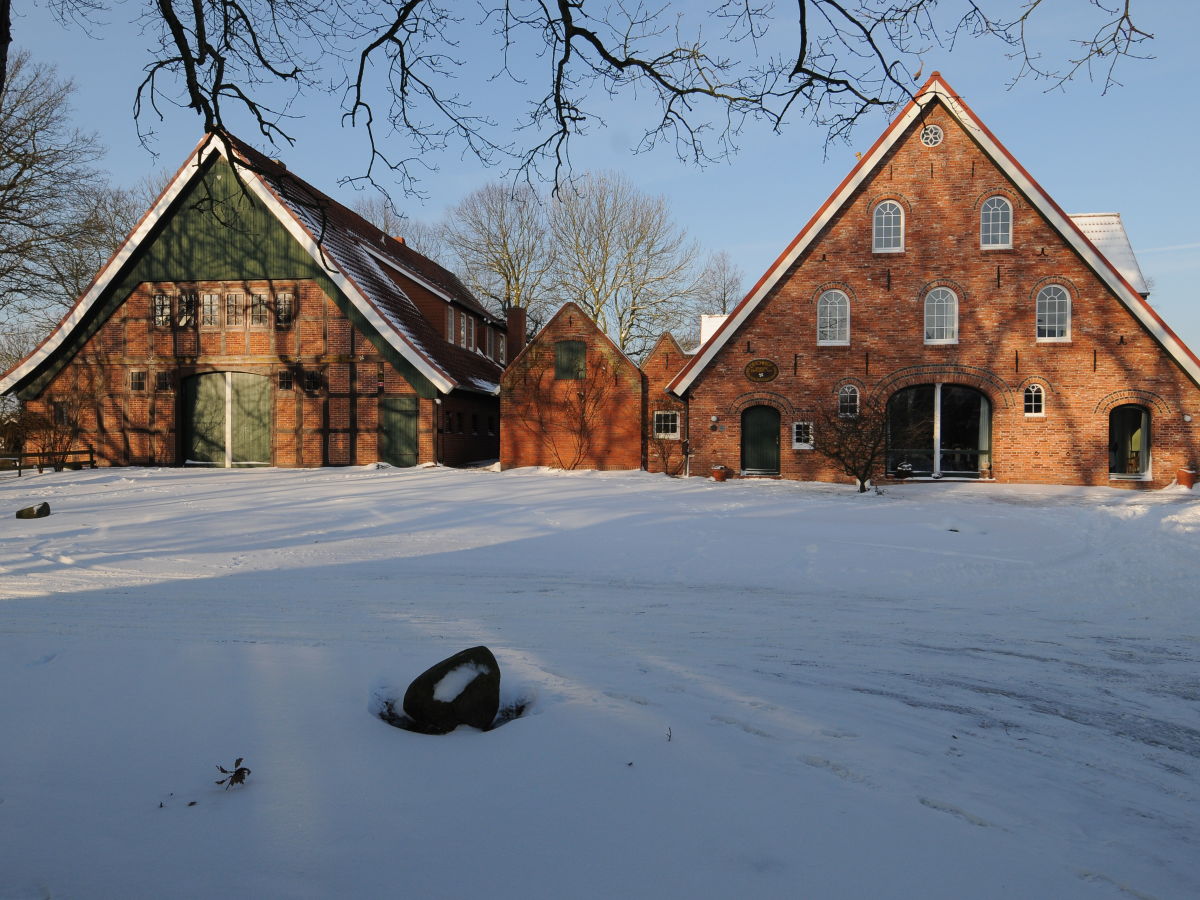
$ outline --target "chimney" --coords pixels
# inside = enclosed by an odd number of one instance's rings
[[[506,319],[506,329],[507,333],[506,344],[507,360],[511,362],[519,354],[526,344],[527,315],[525,307],[512,306],[507,310]]]

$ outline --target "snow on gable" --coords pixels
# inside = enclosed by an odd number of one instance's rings
[[[1119,213],[1102,213],[1072,214],[1068,216],[1082,232],[1131,286],[1144,297],[1149,294],[1149,290],[1133,250]]]

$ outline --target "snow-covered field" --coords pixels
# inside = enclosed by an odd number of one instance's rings
[[[0,479],[0,898],[1148,898],[1200,897],[1200,493],[916,483],[861,496],[848,487],[763,481],[674,480],[642,473],[618,474],[385,469],[214,471],[125,469]],[[391,728],[368,712],[375,696],[397,691],[438,659],[483,642],[501,663],[504,699],[530,698],[529,714],[493,731],[424,736]],[[253,770],[245,786],[227,792],[213,782],[239,756]],[[53,516],[16,521],[14,510],[46,499]]]

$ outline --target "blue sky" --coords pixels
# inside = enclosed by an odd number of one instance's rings
[[[1062,93],[1030,81],[1005,89],[1014,67],[998,46],[975,41],[924,56],[924,73],[937,69],[1059,205],[1071,213],[1120,211],[1145,275],[1152,282],[1151,305],[1194,351],[1200,352],[1200,187],[1196,161],[1200,138],[1200,100],[1195,89],[1200,73],[1194,38],[1200,33],[1200,5],[1192,0],[1142,0],[1134,6],[1141,25],[1155,35],[1149,50],[1156,59],[1125,62],[1119,87],[1102,96],[1099,84],[1079,81]],[[800,120],[778,135],[762,127],[742,135],[739,154],[730,162],[701,169],[678,161],[669,149],[638,155],[629,148],[634,101],[610,107],[605,124],[575,146],[575,167],[613,169],[627,174],[642,190],[667,196],[678,220],[705,249],[727,249],[746,273],[748,286],[761,275],[855,163],[855,151],[865,151],[888,124],[883,114],[864,121],[848,145],[824,146],[824,132]],[[136,7],[116,7],[94,39],[77,28],[63,29],[41,6],[14,10],[15,43],[76,81],[76,119],[81,128],[96,131],[109,150],[105,163],[118,183],[129,184],[155,169],[176,169],[200,137],[201,122],[187,110],[166,106],[152,155],[140,146],[132,117],[133,96],[149,54],[136,22]],[[298,146],[269,152],[284,159],[292,169],[342,201],[353,203],[355,191],[337,186],[338,177],[359,172],[364,147],[360,135],[341,126],[334,97],[302,99],[293,109]],[[416,218],[433,220],[465,194],[502,174],[453,149],[425,161],[438,169],[423,178],[424,202],[397,197],[399,207]],[[519,112],[495,92],[488,111],[501,123]],[[1045,18],[1042,26],[1069,34],[1074,20]],[[1087,4],[1077,0],[1046,15],[1068,15]],[[240,137],[253,139],[250,129],[240,128]],[[465,78],[459,85],[465,93],[473,87]]]

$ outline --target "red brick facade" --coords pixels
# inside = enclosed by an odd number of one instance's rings
[[[1173,355],[1042,212],[949,109],[936,99],[916,118],[845,199],[814,217],[818,233],[772,284],[769,274],[742,304],[709,347],[721,348],[674,383],[687,400],[693,474],[717,465],[743,469],[742,416],[749,407],[764,406],[779,411],[779,475],[786,478],[844,481],[846,477],[810,449],[793,449],[793,424],[811,418],[815,405],[831,401],[845,385],[884,403],[910,385],[963,385],[981,392],[990,404],[990,454],[981,456],[981,476],[1007,482],[1162,486],[1171,483],[1179,466],[1200,462],[1200,389]],[[1139,478],[1110,473],[1110,412],[1121,405],[1136,405],[1149,414],[1149,463]],[[1038,340],[1037,297],[1049,284],[1061,287],[1069,298],[1069,325],[1065,340]],[[937,288],[948,288],[957,299],[957,340],[937,344],[926,340],[926,302]],[[981,209],[994,196],[1011,203],[1011,247],[981,249]],[[848,299],[849,321],[845,341],[818,341],[818,303],[831,290]],[[873,246],[875,209],[887,199],[903,209],[903,249],[878,253]],[[1043,414],[1026,415],[1026,387],[1041,388]],[[934,147],[919,138],[928,125],[938,125],[945,137]]]
[[[686,408],[683,402],[666,392],[666,387],[684,365],[691,357],[682,350],[671,334],[664,334],[643,361],[641,368],[645,377],[647,390],[646,417],[644,432],[646,467],[649,471],[674,475],[684,474],[687,465],[685,434]]]
[[[577,305],[567,302],[506,369],[501,382],[501,413],[503,424],[500,446],[500,467],[546,466],[569,469],[623,470],[644,468],[642,432],[645,415],[645,379],[635,364],[629,360]]]

